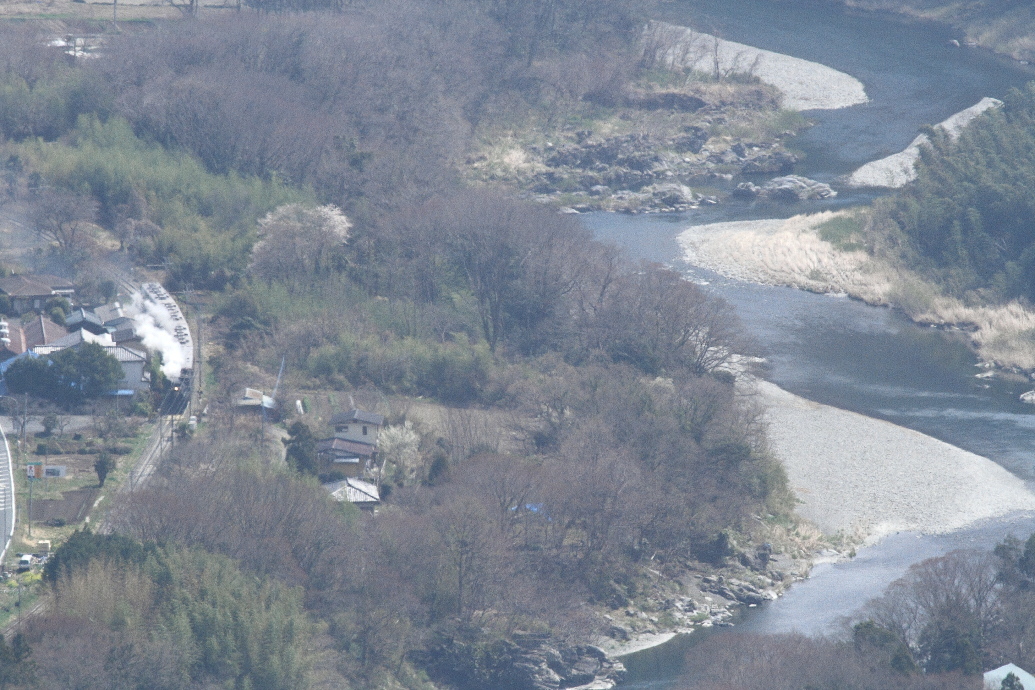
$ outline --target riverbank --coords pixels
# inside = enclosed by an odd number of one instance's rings
[[[957,43],[959,48],[982,47],[1023,62],[1035,61],[1035,7],[1028,3],[997,4],[989,0],[979,0],[962,3],[955,0],[834,0],[848,7],[869,11],[888,12],[926,21],[932,21],[951,26],[960,33]]]
[[[991,460],[898,425],[798,397],[767,381],[743,381],[745,395],[754,395],[765,410],[771,454],[783,464],[799,505],[796,513],[819,531],[800,540],[810,544],[808,557],[796,559],[785,553],[774,555],[768,572],[788,567],[796,569],[777,580],[770,577],[767,587],[754,588],[760,597],[753,605],[773,600],[810,573],[812,565],[854,557],[856,548],[873,545],[890,535],[907,531],[919,535],[942,535],[975,526],[981,522],[1023,512],[1035,514],[1035,495],[1024,482]],[[730,568],[718,569],[713,574],[684,573],[673,580],[680,594],[665,601],[669,610],[688,614],[669,621],[668,630],[658,624],[659,611],[624,610],[625,621],[608,620],[622,628],[621,634],[596,641],[611,657],[620,657],[667,643],[678,634],[691,634],[709,627],[731,625],[735,609],[754,607],[731,593],[759,576],[733,563]]]
[[[921,134],[903,151],[863,165],[847,178],[847,185],[853,187],[879,187],[895,189],[903,187],[916,178],[916,162],[920,159],[920,147],[931,142],[926,134]],[[976,104],[951,116],[935,126],[946,132],[952,139],[956,139],[965,126],[978,116],[991,108],[1001,106],[1003,102],[995,98],[985,97]]]
[[[680,26],[662,25],[678,37],[671,51],[672,61],[684,69],[688,69],[720,79],[724,75],[740,74],[755,78],[778,89],[783,94],[782,107],[798,111],[815,110],[836,110],[869,102],[863,83],[852,76],[822,64],[728,40]]]
[[[876,306],[893,306],[901,309],[916,323],[961,331],[982,362],[993,367],[1029,372],[1035,370],[1035,341],[1031,337],[1035,324],[1035,312],[1016,301],[1001,305],[969,305],[940,293],[938,288],[907,269],[871,255],[862,249],[857,236],[839,229],[853,224],[861,230],[866,220],[857,209],[796,216],[792,218],[726,222],[690,227],[677,238],[686,261],[728,277],[762,284],[792,287],[818,293],[846,295]],[[822,236],[841,233],[840,237],[830,242]]]
[[[924,534],[941,534],[961,529],[982,520],[1000,517],[1019,511],[1035,511],[1035,496],[1023,481],[992,461],[920,433],[884,421],[806,400],[765,381],[756,383],[760,399],[766,407],[771,450],[786,468],[791,487],[800,502],[798,513],[818,526],[826,535],[843,535],[850,541],[870,544],[892,533],[908,531]]]
[[[652,22],[645,28],[638,65],[627,67],[637,75],[623,85],[608,87],[607,92],[589,92],[556,107],[564,113],[534,114],[503,127],[493,123],[476,135],[479,144],[466,160],[464,172],[473,183],[505,184],[540,202],[582,212],[603,210],[638,213],[682,211],[719,203],[745,191],[733,184],[738,175],[776,177],[773,187],[751,185],[753,194],[800,200],[835,196],[828,185],[788,176],[800,159],[783,144],[809,125],[798,111],[841,109],[869,101],[861,81],[825,65],[726,40],[671,24]]]

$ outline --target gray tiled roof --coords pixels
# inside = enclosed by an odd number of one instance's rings
[[[373,455],[375,451],[375,446],[365,443],[335,437],[333,438],[321,440],[317,442],[317,452],[322,453],[347,454],[353,454],[364,457],[369,457]]]
[[[332,426],[338,426],[355,422],[381,426],[384,422],[384,416],[356,409],[343,413],[338,413],[332,416],[330,421]]]

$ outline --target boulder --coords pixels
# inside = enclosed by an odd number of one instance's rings
[[[691,205],[694,201],[694,194],[691,188],[685,185],[678,183],[664,183],[656,185],[650,190],[652,198],[657,205],[675,208],[685,207]]]
[[[610,658],[599,647],[558,645],[551,643],[549,633],[538,634],[519,632],[513,641],[501,640],[484,646],[452,640],[431,649],[411,652],[408,656],[411,662],[426,670],[433,680],[453,687],[506,687],[518,690],[558,690],[591,684],[600,688],[612,688],[624,679],[626,671],[622,663]]]
[[[732,192],[732,196],[740,198],[756,198],[760,193],[762,188],[750,182],[743,182],[738,184]]]
[[[772,179],[761,187],[760,195],[771,199],[791,202],[831,198],[836,196],[836,192],[827,184],[796,175],[791,175]]]

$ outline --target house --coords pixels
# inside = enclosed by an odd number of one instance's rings
[[[43,274],[18,275],[0,279],[0,294],[6,295],[10,301],[12,314],[21,314],[30,310],[40,311],[44,309],[47,301],[53,297],[72,297],[75,292],[74,284],[70,281],[55,276]]]
[[[335,430],[335,438],[349,440],[376,446],[379,433],[384,423],[384,416],[356,409],[352,409],[348,412],[334,414],[330,421]]]
[[[65,327],[71,331],[80,330],[85,330],[96,335],[109,332],[100,318],[95,312],[79,307],[66,316],[65,321]]]
[[[1035,677],[1014,664],[1009,663],[1000,667],[987,672],[983,676],[985,690],[1000,690],[1003,681],[1011,672],[1015,675],[1025,690],[1035,690]]]
[[[348,478],[344,480],[323,485],[336,501],[348,501],[365,510],[372,510],[380,504],[379,492],[377,486],[368,482],[353,478]]]
[[[118,382],[117,395],[131,395],[149,388],[150,382],[147,372],[147,356],[140,352],[122,346],[111,344],[109,336],[93,336],[85,331],[80,331],[69,335],[65,344],[57,343],[32,348],[31,353],[37,356],[45,356],[70,347],[74,349],[85,343],[93,343],[100,344],[106,353],[116,358],[122,367],[123,371],[123,378]],[[107,344],[100,339],[108,339]]]
[[[6,321],[0,319],[0,362],[7,360],[22,354],[28,349],[25,339],[24,332],[20,325],[16,324],[10,324]]]
[[[342,438],[335,437],[317,441],[317,456],[321,464],[333,470],[340,471],[348,477],[358,477],[371,467],[376,450],[374,445]]]
[[[65,328],[55,323],[42,315],[36,315],[29,322],[21,324],[21,329],[24,335],[27,350],[40,345],[49,345],[67,336],[68,332]]]

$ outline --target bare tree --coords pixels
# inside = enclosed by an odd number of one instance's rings
[[[736,354],[741,340],[739,323],[731,306],[722,299],[708,295],[674,271],[655,265],[645,265],[639,271],[624,277],[612,287],[608,302],[598,313],[590,345],[608,351],[617,360],[631,363],[649,373],[673,372],[683,369],[697,375],[711,372],[725,364]]]
[[[57,189],[46,189],[40,195],[35,204],[32,214],[32,221],[37,234],[40,239],[57,247],[58,251],[69,256],[85,253],[91,246],[92,240],[91,228],[97,216],[98,203],[91,195],[83,195]]]
[[[926,560],[911,567],[904,577],[892,583],[883,596],[869,603],[861,616],[892,632],[911,649],[922,666],[930,671],[961,670],[972,673],[984,663],[982,656],[988,653],[984,646],[1002,620],[1002,586],[995,557],[986,551],[955,551],[945,556]]]

